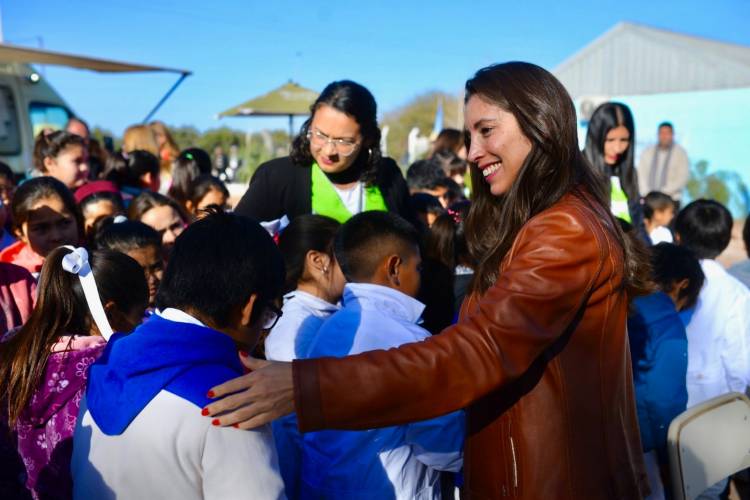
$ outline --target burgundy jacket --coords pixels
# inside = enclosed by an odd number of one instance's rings
[[[571,193],[524,225],[503,262],[496,283],[482,295],[466,299],[459,323],[420,343],[338,359],[330,358],[294,361],[295,403],[300,430],[374,428],[434,417],[467,407],[467,440],[465,448],[466,497],[474,499],[516,498],[531,499],[634,499],[649,493],[643,465],[626,332],[627,297],[623,285],[623,252],[615,236],[611,214],[585,195]]]

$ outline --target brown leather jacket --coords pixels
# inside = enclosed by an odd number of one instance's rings
[[[535,499],[637,499],[648,492],[636,415],[626,326],[627,300],[623,285],[623,252],[613,233],[613,220],[607,211],[581,194],[570,194],[526,223],[503,262],[498,280],[484,295],[466,300],[459,323],[420,343],[338,359],[299,360],[294,362],[295,402],[300,430],[373,428],[429,418],[467,406],[467,439],[465,447],[465,497],[476,499],[512,498]]]

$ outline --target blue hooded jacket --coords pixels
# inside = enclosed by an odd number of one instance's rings
[[[642,443],[644,451],[656,450],[661,461],[666,462],[667,457],[666,445],[668,428],[672,420],[686,409],[688,396],[686,386],[687,358],[687,341],[685,327],[670,297],[662,292],[657,292],[650,295],[633,299],[634,311],[628,316],[628,336],[630,344],[636,402]]]
[[[119,334],[113,335],[101,357],[91,366],[86,395],[88,408],[94,420],[104,434],[111,435],[121,435],[131,422],[162,389],[193,403],[200,408],[210,403],[206,393],[212,387],[243,374],[243,369],[234,340],[228,336],[210,328],[187,323],[171,321],[154,314],[129,335]]]

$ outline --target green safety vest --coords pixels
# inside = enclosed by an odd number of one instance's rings
[[[611,176],[611,211],[613,215],[632,224],[632,220],[630,215],[627,195],[622,188],[619,177],[615,176]]]
[[[317,163],[313,163],[312,168],[311,182],[312,206],[312,213],[327,216],[332,218],[343,224],[345,222],[354,215],[347,209],[333,185],[320,168]],[[364,211],[388,211],[385,201],[380,190],[377,186],[363,186],[363,201],[362,206]]]

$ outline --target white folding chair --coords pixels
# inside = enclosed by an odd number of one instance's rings
[[[671,422],[668,432],[668,447],[671,475],[675,500],[690,500],[695,498],[712,485],[738,471],[750,467],[750,399],[742,393],[730,393],[709,400],[682,413]]]

